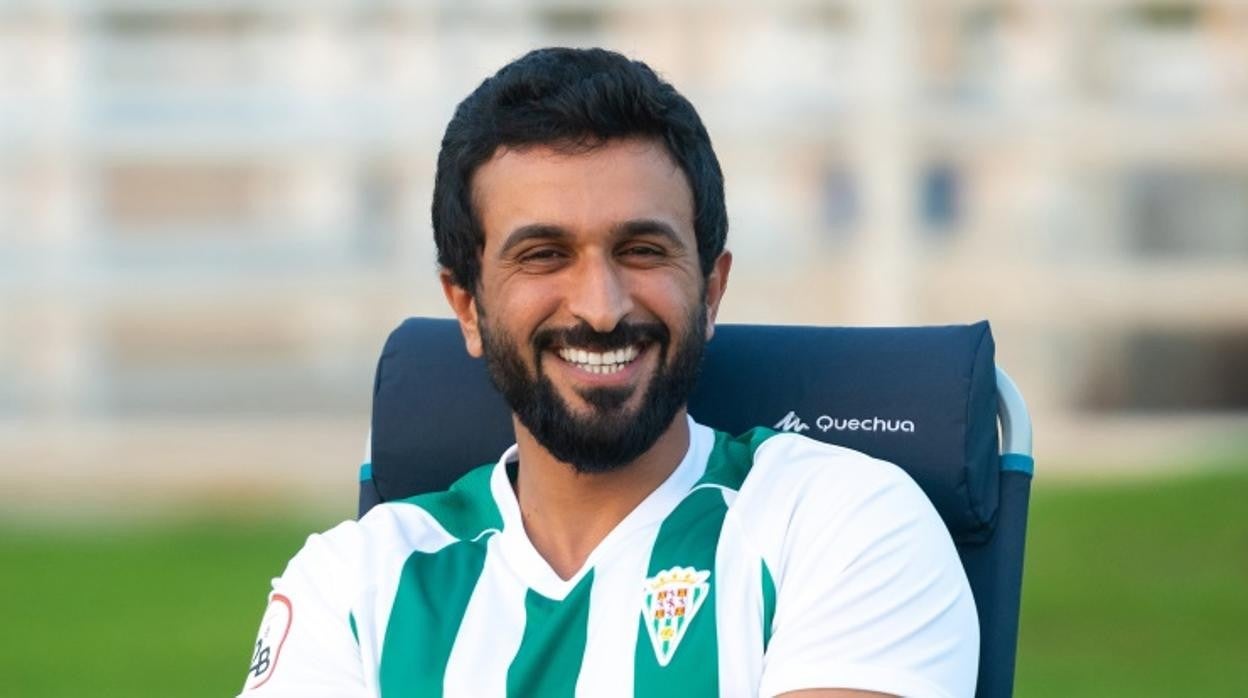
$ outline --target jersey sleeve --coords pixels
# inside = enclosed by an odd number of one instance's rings
[[[955,548],[940,517],[917,485],[899,468],[853,452],[851,457],[840,455],[817,468],[798,494],[782,545],[768,565],[775,565],[776,597],[772,634],[765,655],[760,695],[772,696],[799,689],[836,688],[867,690],[908,697],[968,697],[974,694],[978,663],[979,630],[973,598]]]
[[[252,650],[250,663],[240,698],[305,698],[330,697],[355,698],[369,695],[364,679],[359,645],[354,632],[351,604],[355,594],[357,565],[352,559],[359,547],[352,545],[358,534],[356,522],[347,522],[324,534],[313,535],[290,562],[281,577],[274,578],[268,603]]]

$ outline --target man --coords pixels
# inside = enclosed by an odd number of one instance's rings
[[[492,379],[512,408],[517,442],[495,465],[478,468],[445,492],[379,505],[363,518],[311,538],[274,585],[243,694],[259,696],[970,696],[974,693],[978,640],[974,604],[952,543],[930,503],[901,470],[852,451],[760,428],[735,438],[693,423],[684,410],[731,271],[722,176],[706,132],[692,106],[644,65],[603,50],[546,49],[529,53],[487,80],[459,106],[446,131],[438,163],[432,211],[442,284],[472,356],[485,357]]]

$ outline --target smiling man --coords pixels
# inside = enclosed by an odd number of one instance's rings
[[[486,81],[458,107],[443,139],[435,185],[433,219],[444,292],[459,321],[468,353],[485,359],[493,381],[513,410],[516,442],[496,463],[471,472],[447,491],[384,504],[309,541],[274,584],[243,693],[257,696],[876,696],[972,696],[979,643],[974,604],[954,547],[932,506],[906,474],[889,464],[796,435],[758,429],[735,437],[698,425],[685,409],[732,267],[720,169],[701,121],[688,101],[644,65],[603,50],[545,49],[525,55]]]

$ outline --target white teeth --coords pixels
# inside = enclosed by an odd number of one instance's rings
[[[635,346],[629,346],[621,349],[605,352],[589,352],[583,349],[563,348],[558,351],[559,356],[567,362],[577,364],[583,369],[595,374],[607,374],[614,373],[622,369],[624,365],[634,360],[640,353],[640,349]]]

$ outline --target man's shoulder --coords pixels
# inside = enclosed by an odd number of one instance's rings
[[[771,530],[775,544],[794,532],[789,525],[800,520],[810,525],[847,532],[861,529],[865,525],[888,525],[875,516],[855,521],[855,513],[867,507],[880,514],[905,520],[916,512],[932,509],[930,501],[910,476],[896,465],[855,450],[787,432],[770,432],[762,439],[755,437],[750,466],[735,496],[732,507],[741,521],[758,531]]]
[[[843,680],[894,695],[968,695],[973,691],[978,643],[978,632],[974,601],[955,547],[934,506],[911,477],[898,466],[860,452],[795,434],[778,434],[764,441],[755,452],[754,466],[735,502],[737,521],[760,557],[777,599],[774,627],[778,629],[770,647],[760,693],[772,695],[817,685],[840,685]],[[836,658],[816,665],[807,658],[820,655]]]
[[[474,469],[443,491],[422,494],[376,505],[357,521],[345,521],[326,531],[311,535],[292,563],[316,569],[347,568],[363,570],[419,552],[432,553],[456,542],[478,540],[485,531],[501,529],[501,519],[490,490],[491,464]]]
[[[502,526],[501,515],[491,489],[491,480],[497,465],[487,464],[475,468],[464,475],[446,490],[416,495],[377,506],[361,519],[361,525],[372,526],[371,519],[386,519],[376,525],[383,529],[393,527],[396,519],[409,525],[430,526],[438,529],[457,540],[471,540],[490,530],[500,530]]]
[[[882,487],[914,485],[909,475],[897,466],[853,449],[820,441],[803,435],[761,427],[757,427],[736,436],[716,431],[716,440],[705,479],[721,485],[740,490],[759,488],[802,490],[813,486],[825,490],[868,492]]]
[[[909,475],[896,465],[851,448],[825,442],[803,435],[786,432],[773,432],[773,436],[760,444],[755,453],[753,472],[770,477],[786,477],[799,479],[816,478],[827,484],[862,487],[870,487],[911,481]]]

